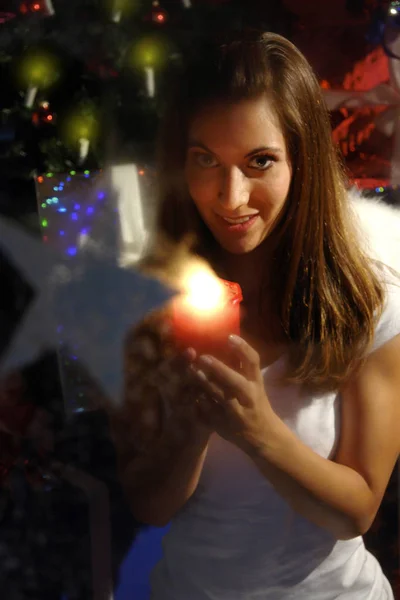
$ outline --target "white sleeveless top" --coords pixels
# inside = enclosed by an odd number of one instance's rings
[[[163,557],[151,574],[152,591],[151,600],[393,600],[393,592],[376,559],[366,550],[362,537],[344,541],[335,539],[329,532],[296,513],[261,474],[249,457],[235,446],[213,433],[197,489],[189,501],[172,521],[170,529],[163,539]],[[266,391],[273,409],[298,437],[318,454],[328,459],[334,456],[340,433],[340,394],[332,393],[316,396],[300,397],[298,386],[277,387],[273,382],[273,376],[282,366],[284,358],[263,370]],[[376,330],[374,350],[400,333],[400,284],[393,282],[388,284],[386,307]]]

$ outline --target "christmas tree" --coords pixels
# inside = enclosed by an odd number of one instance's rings
[[[0,186],[14,197],[30,187],[33,176],[47,172],[60,173],[76,170],[101,168],[105,160],[151,163],[154,155],[154,143],[164,96],[163,90],[168,83],[166,73],[180,63],[182,57],[197,39],[214,29],[218,31],[246,26],[270,29],[288,35],[293,18],[280,0],[267,3],[257,0],[250,5],[237,0],[77,0],[8,1],[8,10],[0,13],[0,75],[2,83],[0,105]]]

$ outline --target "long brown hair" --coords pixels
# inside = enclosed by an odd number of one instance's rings
[[[157,232],[173,242],[180,242],[189,233],[194,233],[198,242],[195,251],[213,264],[215,241],[205,225],[188,193],[184,173],[188,126],[197,111],[213,102],[238,102],[267,94],[272,101],[285,136],[293,173],[288,198],[270,234],[274,241],[274,257],[268,268],[273,285],[272,300],[285,334],[289,349],[286,381],[317,389],[337,389],[361,363],[372,343],[376,322],[381,313],[385,294],[379,275],[360,247],[347,196],[345,175],[331,137],[330,121],[317,79],[303,54],[287,39],[272,33],[245,32],[227,41],[210,44],[201,49],[180,74],[165,114],[159,140],[159,206],[157,222]]]

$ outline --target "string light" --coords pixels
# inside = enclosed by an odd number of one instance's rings
[[[39,206],[41,211],[47,208],[46,215],[42,213],[41,223],[43,230],[43,239],[45,230],[52,234],[56,226],[54,234],[58,240],[60,245],[62,238],[64,242],[62,251],[69,256],[75,256],[79,251],[79,247],[76,241],[82,239],[82,236],[87,236],[90,231],[88,220],[93,218],[97,206],[100,201],[104,200],[106,194],[104,190],[97,190],[95,198],[95,202],[88,206],[76,201],[71,200],[71,185],[72,178],[75,174],[77,179],[83,176],[87,178],[99,173],[99,171],[93,172],[87,169],[83,172],[79,173],[72,169],[69,174],[63,181],[59,180],[55,186],[52,181],[50,189],[55,192],[58,192],[58,196],[49,196],[43,199]],[[69,222],[66,229],[60,229],[61,224],[60,221],[65,215],[70,217]],[[55,212],[59,214],[59,220],[58,225],[56,219],[52,224],[51,213],[51,208],[55,208]],[[68,196],[65,203],[62,202],[63,198],[64,186],[67,186]],[[50,179],[55,175],[51,172],[45,174]],[[40,176],[42,181],[43,184],[43,176]],[[39,194],[43,194],[43,189]],[[57,179],[60,177],[56,174]]]
[[[152,12],[151,17],[154,22],[160,24],[164,24],[168,18],[168,14],[165,10],[161,8],[159,3],[158,0],[154,0],[152,4]]]

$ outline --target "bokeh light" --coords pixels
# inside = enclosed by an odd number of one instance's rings
[[[165,40],[160,37],[152,36],[154,37],[146,37],[133,44],[131,51],[129,54],[130,59],[130,63],[134,68],[141,69],[147,67],[158,68],[162,68],[167,61],[171,50],[170,44]]]
[[[49,53],[30,50],[21,60],[19,71],[19,78],[21,86],[25,88],[31,86],[43,89],[48,88],[56,82],[60,75],[58,59]]]
[[[82,138],[93,142],[97,137],[99,133],[99,122],[96,114],[94,110],[89,112],[89,111],[82,112],[78,111],[70,113],[65,120],[62,127],[62,134],[67,144],[75,146]],[[70,175],[75,175],[76,171],[70,171]]]

